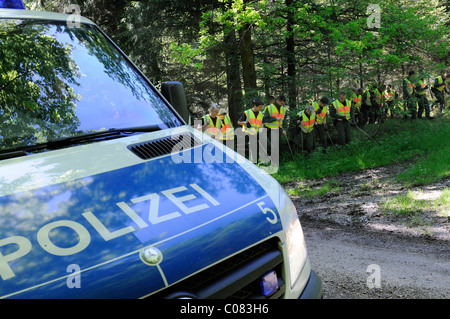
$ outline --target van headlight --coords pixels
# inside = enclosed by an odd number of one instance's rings
[[[302,228],[297,215],[297,210],[288,195],[280,185],[279,197],[280,195],[280,208],[281,218],[286,235],[286,247],[288,256],[291,288],[293,287],[299,276],[306,260],[307,256],[307,251]]]
[[[290,275],[291,287],[292,287],[298,278],[305,262],[306,261],[307,253],[303,232],[297,215],[296,213],[292,218],[287,229],[286,234],[286,246],[288,255]]]

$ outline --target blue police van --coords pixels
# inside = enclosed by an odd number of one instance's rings
[[[235,152],[191,127],[182,85],[177,82],[165,82],[159,91],[108,37],[91,21],[76,14],[64,14],[26,10],[22,1],[0,1],[0,297],[5,298],[227,298],[233,299],[268,298],[322,298],[322,283],[310,266],[302,230],[295,207],[282,187],[269,175]]]

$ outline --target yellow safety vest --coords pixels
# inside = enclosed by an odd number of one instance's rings
[[[262,110],[259,112],[257,117],[256,118],[254,112],[250,109],[249,109],[245,112],[247,119],[247,121],[250,122],[251,126],[252,127],[248,128],[244,125],[242,126],[243,131],[251,135],[253,135],[257,134],[262,126],[263,114]]]
[[[352,103],[353,102],[357,103],[355,105],[356,109],[358,109],[359,111],[362,101],[362,97],[361,95],[357,95],[355,92],[352,99]]]
[[[204,123],[208,123],[208,124],[205,130],[204,131],[207,135],[215,137],[218,136],[218,135],[220,131],[220,119],[216,118],[216,122],[215,126],[209,114],[204,116],[203,115],[203,119]]]
[[[310,118],[308,118],[304,111],[301,111],[296,114],[301,118],[301,123],[300,125],[301,129],[304,133],[308,133],[312,132],[315,123],[316,115],[317,114],[313,113],[312,114]]]
[[[439,84],[441,84],[445,81],[443,81],[442,76],[437,76],[436,79],[437,79]],[[442,92],[444,89],[445,88],[445,84],[437,88],[436,89]],[[434,82],[432,86],[434,89]]]
[[[324,106],[322,109],[321,113],[317,114],[316,124],[323,124],[325,121],[327,110],[327,106]],[[313,102],[312,105],[315,108],[316,112],[319,108],[319,102]]]
[[[220,130],[219,139],[224,140],[233,140],[234,138],[234,129],[230,119],[228,115],[224,116],[223,125],[220,126]]]
[[[367,106],[371,106],[372,105],[371,102],[371,95],[369,90],[365,90],[364,94],[366,94],[366,104]]]
[[[285,114],[286,110],[284,106],[280,106],[280,110],[278,111],[276,106],[273,104],[269,104],[271,105],[266,106],[265,112],[268,108],[271,117],[282,117],[282,120],[280,121],[276,121],[269,123],[268,123],[263,124],[267,127],[271,129],[275,129],[280,128],[285,117]]]
[[[410,96],[413,93],[414,89],[414,85],[410,82],[408,78],[406,78],[404,79],[407,84],[407,91]]]
[[[342,104],[338,99],[332,103],[336,110],[337,114],[341,116],[345,116],[347,120],[350,120],[351,116],[350,117],[350,112],[351,104],[350,100],[346,99],[346,105]],[[340,119],[338,119],[338,121],[343,121]]]
[[[426,85],[424,81],[423,80],[419,80],[418,83],[421,87],[423,89],[424,89]],[[419,92],[416,93],[419,95],[424,95],[426,94],[426,90],[422,90]]]
[[[385,98],[386,102],[394,101],[393,100],[395,95],[395,91],[393,90],[389,91],[391,92],[385,91],[384,90],[383,94]]]
[[[381,105],[382,95],[382,94],[377,88],[374,93],[375,93],[375,101],[380,105]]]

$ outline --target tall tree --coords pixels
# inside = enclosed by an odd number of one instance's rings
[[[252,30],[253,26],[246,18],[238,28],[239,36],[239,48],[241,56],[243,75],[244,90],[251,95],[253,94],[253,91],[257,89],[256,80],[255,63],[254,58],[252,36]],[[243,0],[242,8],[238,8],[244,12],[249,8],[247,7],[251,0]]]
[[[229,29],[231,30],[225,30],[224,43],[224,49],[226,60],[227,89],[228,103],[228,109],[230,117],[233,123],[237,123],[239,117],[242,110],[242,86],[240,72],[240,61],[238,53],[235,49],[237,42],[236,32],[234,28]]]
[[[295,10],[294,3],[297,1],[291,0],[285,0],[286,6],[287,20],[286,29],[286,50],[288,86],[288,103],[291,105],[296,105],[297,94],[296,75],[296,64],[295,43],[295,39],[293,25],[295,24],[294,15]]]

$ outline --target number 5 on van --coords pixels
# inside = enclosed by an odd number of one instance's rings
[[[272,224],[276,224],[278,220],[276,213],[271,209],[266,207],[263,207],[263,205],[266,205],[265,202],[261,202],[257,203],[257,204],[259,208],[260,208],[263,213],[264,214],[268,214],[272,215],[272,219],[269,215],[269,217],[266,217],[267,221],[268,221]]]

